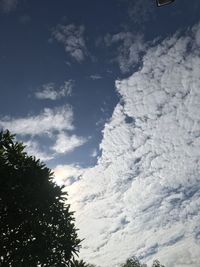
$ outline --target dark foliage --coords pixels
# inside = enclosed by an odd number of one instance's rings
[[[147,267],[147,265],[145,264],[141,264],[139,260],[135,257],[133,257],[128,259],[127,259],[126,263],[123,264],[122,267]],[[154,260],[153,265],[152,263],[152,267],[164,267],[164,265],[160,264],[161,263],[157,260]]]
[[[68,266],[69,262],[73,255],[77,253],[79,249],[80,240],[78,238],[74,223],[73,213],[69,211],[69,205],[66,205],[66,193],[62,193],[62,188],[56,185],[53,181],[53,173],[42,163],[31,156],[29,156],[25,153],[23,144],[15,141],[13,136],[7,131],[5,132],[0,132],[0,266],[25,267],[48,266],[57,267]]]
[[[127,259],[126,263],[123,264],[122,267],[142,267],[142,266],[139,261],[136,257],[131,258]]]
[[[70,263],[70,267],[95,267],[97,266],[84,262],[86,261],[73,259]]]
[[[165,267],[165,266],[161,264],[158,260],[154,260],[152,267]]]

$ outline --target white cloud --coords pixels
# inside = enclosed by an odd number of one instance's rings
[[[60,43],[64,45],[66,53],[67,53],[74,59],[78,62],[81,63],[85,58],[88,54],[84,36],[85,29],[83,25],[79,26],[75,26],[74,24],[65,25],[61,25],[59,24],[52,32],[52,37]]]
[[[0,0],[0,8],[4,13],[8,13],[14,10],[15,10],[16,6],[17,8],[18,0]]]
[[[79,177],[84,173],[86,169],[84,169],[77,165],[57,165],[53,170],[56,183],[60,185],[70,185],[75,182],[78,181]]]
[[[60,153],[68,153],[72,151],[76,148],[83,145],[83,144],[87,142],[87,140],[85,138],[74,135],[71,135],[71,136],[63,132],[62,132],[58,134],[57,139],[55,144],[52,148],[55,152]]]
[[[92,151],[90,155],[91,157],[96,158],[98,156],[98,152],[97,149],[96,149],[92,150]]]
[[[46,153],[45,151],[41,149],[41,145],[37,142],[32,140],[30,140],[26,142],[23,142],[26,147],[25,150],[26,151],[28,155],[30,155],[34,156],[42,161],[47,161],[53,159],[54,156],[51,154]]]
[[[36,136],[34,135],[52,134],[56,131],[57,132],[59,132],[63,130],[70,130],[70,131],[74,129],[73,122],[73,113],[71,107],[68,105],[66,105],[61,107],[52,109],[48,108],[46,108],[38,115],[32,116],[28,116],[24,118],[8,118],[10,117],[2,118],[0,120],[0,127],[3,127],[4,129],[8,129],[13,132],[17,134],[24,135],[29,135]]]
[[[54,83],[50,83],[44,84],[40,90],[35,93],[36,98],[41,99],[45,99],[56,100],[61,98],[67,96],[71,95],[72,89],[72,81],[65,81],[63,85],[58,88],[57,89]]]
[[[132,68],[138,63],[141,57],[144,53],[146,49],[146,46],[143,39],[143,36],[139,34],[135,34],[130,32],[122,32],[112,35],[108,34],[105,38],[105,42],[107,46],[116,45],[116,43],[118,48],[117,51],[117,55],[115,59],[119,65],[120,70],[124,73],[129,72],[131,67]]]
[[[177,34],[149,49],[143,59],[143,67],[126,80],[116,82],[117,90],[121,96],[121,100],[116,107],[110,120],[105,126],[103,133],[103,139],[100,146],[102,153],[96,166],[87,169],[81,177],[65,189],[69,192],[69,200],[75,213],[77,226],[80,230],[80,238],[84,238],[83,245],[80,256],[89,262],[103,266],[114,266],[125,261],[127,257],[135,255],[148,263],[157,258],[167,267],[200,267],[200,182],[200,122],[199,118],[200,108],[200,78],[199,74],[200,64],[200,48],[199,41],[200,23],[181,36]]]
[[[0,128],[7,129],[16,134],[21,138],[19,139],[29,138],[25,143],[27,146],[26,150],[30,154],[34,155],[42,160],[49,160],[53,158],[58,154],[68,153],[71,152],[78,147],[84,144],[88,139],[72,134],[72,131],[75,130],[73,123],[73,113],[72,109],[69,105],[65,105],[54,109],[46,108],[38,115],[32,116],[30,115],[26,117],[22,118],[12,118],[8,117],[0,118]],[[45,147],[41,151],[38,138],[45,137],[51,143]],[[54,155],[50,152],[46,153],[47,150],[54,151]],[[52,143],[52,139],[54,141],[54,145],[49,145]]]

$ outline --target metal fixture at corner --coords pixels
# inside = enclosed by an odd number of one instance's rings
[[[163,6],[169,4],[170,4],[176,0],[156,0],[158,8],[159,7]]]

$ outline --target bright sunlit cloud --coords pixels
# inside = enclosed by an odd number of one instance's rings
[[[74,182],[78,180],[79,176],[82,175],[85,170],[80,167],[81,166],[75,165],[57,165],[53,170],[56,183],[59,185],[70,185]]]
[[[199,31],[200,24],[197,24],[183,36],[175,35],[149,49],[143,59],[143,65],[141,69],[128,78],[121,81],[116,81],[116,88],[121,97],[120,101],[117,105],[109,122],[105,124],[103,132],[103,139],[100,145],[103,154],[98,160],[97,165],[85,171],[76,183],[68,184],[66,188],[76,213],[76,219],[81,238],[85,238],[81,252],[81,256],[88,261],[103,266],[115,265],[134,255],[147,262],[151,263],[152,259],[158,258],[164,264],[171,267],[184,266],[200,266],[200,248],[199,244],[200,198],[199,174],[200,168],[200,123],[199,119],[200,101],[200,81],[199,77],[200,61]]]

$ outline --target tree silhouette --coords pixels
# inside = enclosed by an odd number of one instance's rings
[[[57,185],[53,182],[53,172],[33,156],[28,156],[24,151],[25,146],[21,143],[15,141],[15,136],[10,134],[8,130],[0,133],[0,266],[25,267],[47,266],[60,267],[67,266],[73,255],[78,253],[80,244],[74,222],[73,213],[69,211],[70,206],[66,204],[66,193],[63,193],[62,188]]]
[[[120,266],[123,267],[147,267],[147,265],[145,264],[141,264],[139,260],[138,261],[137,257],[134,257],[127,259],[125,263]],[[152,266],[153,267],[164,267],[164,265],[160,264],[161,263],[157,260],[154,260]]]
[[[84,262],[86,261],[73,259],[70,263],[70,267],[97,267],[95,265]]]
[[[165,266],[161,264],[158,260],[154,260],[152,266],[153,267],[163,267]]]
[[[142,267],[141,263],[139,261],[136,257],[133,257],[126,260],[126,262],[121,266],[124,267]]]

